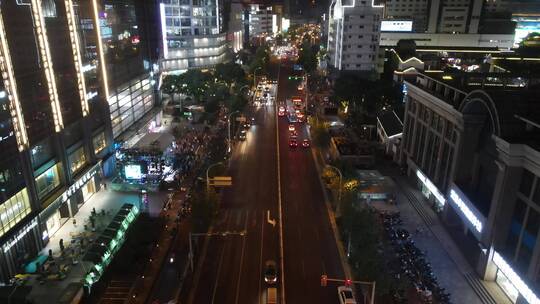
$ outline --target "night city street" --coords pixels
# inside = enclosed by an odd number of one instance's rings
[[[540,3],[536,0],[100,0],[5,0],[0,2],[0,285],[0,304],[540,304]]]

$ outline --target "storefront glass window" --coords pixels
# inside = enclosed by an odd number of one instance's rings
[[[46,171],[37,177],[35,179],[37,189],[39,198],[43,197],[49,193],[58,186],[60,185],[59,164],[57,163]]]
[[[95,154],[97,154],[103,150],[106,146],[106,140],[104,131],[93,137],[93,145]]]
[[[30,213],[31,209],[27,191],[25,187],[24,189],[19,192],[4,202],[0,207],[0,237],[6,233],[21,220]]]
[[[71,170],[72,174],[73,173],[82,168],[83,168],[86,163],[86,156],[85,154],[84,147],[81,147],[69,155],[69,159]]]
[[[499,270],[497,271],[496,280],[497,284],[500,286],[513,303],[515,303],[519,294],[518,290],[517,290],[507,277]]]

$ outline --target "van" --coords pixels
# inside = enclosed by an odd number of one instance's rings
[[[267,299],[266,303],[269,304],[277,304],[277,289],[273,287],[267,289]]]

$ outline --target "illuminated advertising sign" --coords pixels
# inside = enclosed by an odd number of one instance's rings
[[[540,304],[540,300],[537,296],[521,278],[504,259],[499,253],[495,251],[494,253],[493,260],[494,263],[504,275],[508,278],[512,285],[516,288],[526,301],[530,304]]]
[[[142,173],[141,166],[137,164],[131,164],[129,165],[125,165],[124,170],[126,179],[141,179],[142,175]]]
[[[437,200],[440,204],[442,206],[446,205],[445,204],[445,198],[434,184],[419,170],[418,171],[417,169],[416,174],[419,180],[428,188],[431,193]]]
[[[473,233],[479,238],[481,233],[483,229],[483,223],[485,220],[481,214],[470,202],[466,196],[460,190],[455,184],[452,184],[449,194],[452,204],[458,211],[459,216],[468,224],[474,228]]]
[[[381,32],[412,32],[412,29],[413,21],[401,20],[384,20],[382,21],[381,22]]]

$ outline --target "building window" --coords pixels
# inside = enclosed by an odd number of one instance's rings
[[[107,144],[104,131],[100,133],[93,137],[93,145],[95,154],[97,154],[103,150],[106,146]]]
[[[533,182],[534,179],[534,175],[529,171],[525,169],[524,170],[521,181],[520,185],[519,190],[524,196],[529,197]]]
[[[31,209],[27,191],[25,187],[24,189],[19,192],[4,202],[0,206],[0,236],[4,235],[7,232],[27,215],[30,213]]]
[[[69,155],[69,161],[72,174],[73,173],[82,168],[83,168],[87,161],[84,149],[84,147],[81,147]]]
[[[36,187],[38,194],[38,198],[42,198],[53,190],[60,185],[59,164],[57,163],[46,171],[35,178]]]

